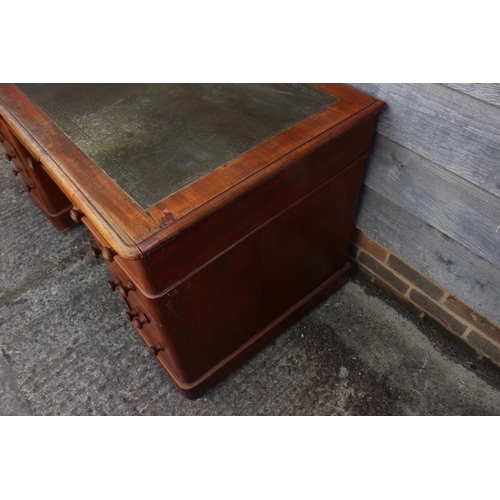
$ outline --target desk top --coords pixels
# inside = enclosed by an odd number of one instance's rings
[[[329,93],[304,84],[16,84],[26,96],[37,106],[100,168],[144,209],[151,206],[211,171],[338,100]]]
[[[66,84],[50,85],[0,84],[0,115],[77,208],[85,215],[83,221],[92,225],[118,255],[130,259],[141,258],[194,224],[245,194],[358,123],[373,116],[384,107],[384,103],[344,84],[170,84],[82,85]]]

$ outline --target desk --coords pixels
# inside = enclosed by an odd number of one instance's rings
[[[0,89],[0,138],[16,174],[31,197],[60,231],[83,222],[96,242],[90,253],[106,262],[111,274],[108,289],[121,294],[127,303],[126,316],[154,355],[187,398],[197,398],[348,280],[347,255],[366,158],[370,152],[376,116],[386,104],[357,90],[341,84],[21,84],[1,84]]]

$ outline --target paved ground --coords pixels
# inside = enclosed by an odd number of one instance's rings
[[[448,340],[433,324],[417,322],[415,317],[359,276],[202,398],[193,402],[183,397],[125,319],[123,299],[106,288],[107,270],[103,262],[92,259],[87,250],[92,241],[83,226],[59,234],[33,204],[10,173],[10,163],[0,160],[0,232],[1,242],[0,321],[0,415],[496,415],[500,415],[500,375],[488,365]]]

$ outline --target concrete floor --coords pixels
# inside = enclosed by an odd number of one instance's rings
[[[201,399],[191,402],[183,397],[124,317],[125,304],[118,294],[112,294],[106,287],[108,273],[104,262],[93,260],[88,251],[92,239],[82,226],[61,234],[46,220],[10,173],[11,163],[0,160],[0,234],[1,251],[0,314],[0,415],[500,415],[500,375],[487,364],[448,340],[433,324],[423,323],[358,275],[343,288]]]

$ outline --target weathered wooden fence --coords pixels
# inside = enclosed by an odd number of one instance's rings
[[[500,84],[350,84],[387,102],[388,107],[379,117],[373,157],[369,159],[357,224],[358,228],[491,320],[500,325]]]

